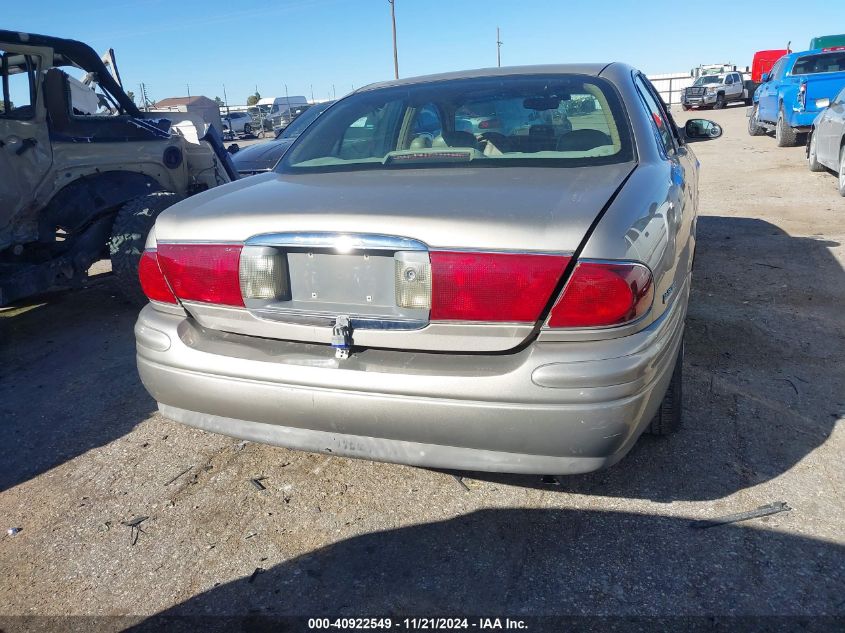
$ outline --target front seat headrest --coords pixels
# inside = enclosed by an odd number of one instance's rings
[[[460,131],[450,132],[443,131],[442,135],[435,138],[432,144],[433,147],[454,147],[477,148],[477,140],[473,133]]]
[[[578,129],[563,135],[558,139],[556,149],[558,151],[587,151],[605,145],[612,145],[612,140],[610,136],[603,132],[593,129]]]
[[[425,135],[421,135],[415,137],[410,144],[410,149],[424,149],[432,147],[433,145],[431,138]]]

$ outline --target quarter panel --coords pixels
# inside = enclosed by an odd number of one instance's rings
[[[645,327],[661,316],[684,286],[686,276],[690,269],[694,250],[694,225],[697,197],[694,192],[696,181],[695,167],[674,165],[671,160],[640,165],[629,179],[590,237],[581,254],[581,258],[632,260],[646,264],[653,272],[655,287],[654,303],[651,310],[640,323],[640,327]]]

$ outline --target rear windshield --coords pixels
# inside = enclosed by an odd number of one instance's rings
[[[845,71],[845,51],[840,52],[816,54],[799,57],[796,61],[791,74],[795,75]]]
[[[629,126],[615,89],[602,78],[562,75],[527,75],[442,81],[364,91],[344,98],[317,120],[298,140],[277,167],[279,171],[290,173],[368,169],[419,168],[463,165],[470,162],[475,166],[586,166],[631,161],[633,153]]]

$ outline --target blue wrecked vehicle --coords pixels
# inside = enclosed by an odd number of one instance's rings
[[[845,46],[786,54],[777,61],[770,72],[763,75],[761,84],[754,95],[754,102],[748,112],[748,130],[750,135],[757,136],[774,131],[778,147],[797,146],[805,141],[805,134],[811,130],[815,118],[845,86]]]

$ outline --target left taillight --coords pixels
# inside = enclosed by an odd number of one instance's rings
[[[194,244],[163,244],[159,243],[157,253],[158,264],[173,292],[178,299],[239,307],[244,307],[239,275],[239,265],[242,246],[238,245]]]
[[[155,250],[145,250],[140,260],[138,270],[141,287],[145,295],[151,300],[165,303],[176,304],[177,300],[169,286],[160,268]]]

